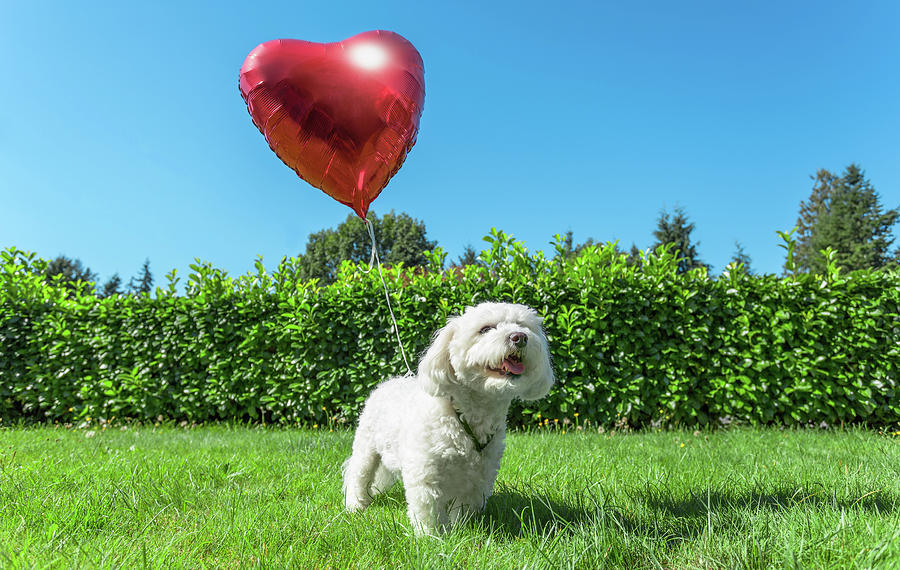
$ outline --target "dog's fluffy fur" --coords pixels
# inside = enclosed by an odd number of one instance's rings
[[[393,378],[377,386],[364,405],[353,444],[352,455],[344,464],[345,507],[350,511],[364,510],[376,495],[389,489],[399,476],[405,489],[409,517],[416,534],[432,534],[466,515],[480,511],[491,494],[505,444],[506,415],[513,399],[536,400],[546,396],[554,380],[542,320],[534,310],[519,304],[483,303],[450,320],[438,331],[420,363],[417,376]],[[484,449],[480,451],[462,423],[466,422]]]

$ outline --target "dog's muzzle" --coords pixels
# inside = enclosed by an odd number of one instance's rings
[[[515,346],[519,350],[523,348],[527,345],[527,340],[528,338],[526,333],[516,332],[509,335],[509,339]]]
[[[526,333],[522,332],[514,332],[508,336],[508,340],[513,344],[514,348],[503,360],[498,368],[489,368],[494,372],[498,373],[505,376],[517,376],[524,373],[525,366],[522,360],[527,342],[528,337]]]

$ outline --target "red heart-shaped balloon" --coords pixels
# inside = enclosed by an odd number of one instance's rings
[[[424,69],[421,57],[412,44],[396,33],[385,31],[369,31],[335,43],[318,43],[287,39],[269,41],[259,45],[245,59],[240,74],[240,90],[253,120],[279,158],[303,179],[352,209],[364,219],[370,205],[402,165],[408,152],[415,143],[424,102]]]

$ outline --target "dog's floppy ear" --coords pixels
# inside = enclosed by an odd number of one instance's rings
[[[425,391],[434,396],[446,396],[446,386],[455,380],[455,372],[450,361],[449,346],[456,329],[456,318],[448,320],[445,326],[436,332],[432,343],[419,363],[418,376],[420,384]]]

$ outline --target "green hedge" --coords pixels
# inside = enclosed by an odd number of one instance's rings
[[[882,425],[900,422],[898,387],[900,357],[900,275],[896,272],[856,272],[844,275],[831,268],[827,275],[751,276],[738,267],[715,279],[702,270],[676,275],[676,257],[666,250],[647,256],[633,266],[611,246],[589,248],[573,259],[558,253],[553,259],[532,253],[501,232],[492,232],[479,265],[441,270],[442,252],[431,253],[429,270],[384,269],[400,333],[412,361],[424,350],[433,331],[465,306],[487,300],[525,303],[543,313],[559,384],[543,402],[514,408],[512,424],[530,424],[538,417],[590,419],[600,425],[702,425],[735,422],[756,424],[863,423]],[[76,292],[45,282],[39,273],[45,262],[12,248],[3,252],[0,273],[0,417],[9,420],[72,421],[85,416],[109,418],[291,422],[351,421],[375,383],[405,371],[395,343],[378,274],[345,263],[336,283],[325,288],[298,279],[295,261],[287,258],[271,273],[258,260],[256,273],[234,279],[205,263],[193,265],[184,296],[176,295],[176,275],[153,296],[117,296],[99,300],[87,286]]]

